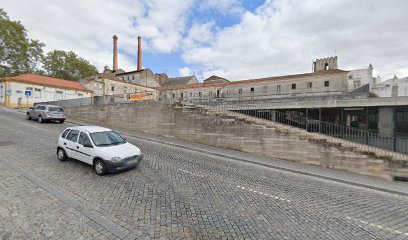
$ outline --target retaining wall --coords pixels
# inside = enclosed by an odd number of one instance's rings
[[[93,106],[70,107],[66,108],[69,118],[88,121],[109,126],[135,130],[147,133],[159,135],[230,149],[242,151],[307,164],[317,165],[322,167],[336,169],[391,180],[396,176],[401,177],[408,177],[408,161],[393,159],[389,157],[383,157],[370,153],[365,154],[355,149],[328,142],[321,138],[315,138],[304,134],[300,131],[292,131],[290,127],[282,127],[278,125],[264,124],[257,123],[253,117],[236,114],[218,112],[199,106],[184,106],[154,102],[137,102],[133,103]]]

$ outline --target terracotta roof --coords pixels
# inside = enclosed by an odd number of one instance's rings
[[[32,74],[24,74],[16,76],[6,78],[9,80],[12,80],[16,82],[32,83],[33,84],[48,86],[52,87],[68,89],[84,91],[88,91],[81,83],[74,81],[70,81],[56,78],[48,77],[40,75]]]
[[[270,81],[274,81],[290,79],[294,79],[306,77],[319,75],[334,74],[342,73],[346,73],[349,71],[346,71],[338,69],[335,69],[331,70],[322,71],[314,73],[309,73],[290,75],[271,77],[265,78],[251,79],[235,81],[228,82],[214,83],[203,83],[191,84],[172,86],[164,87],[160,87],[156,89],[159,90],[174,90],[181,89],[198,88],[202,87],[219,86],[223,86],[237,84],[255,83],[260,82]]]

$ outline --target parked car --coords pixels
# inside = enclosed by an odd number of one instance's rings
[[[63,131],[58,140],[57,155],[59,160],[64,161],[69,158],[72,158],[83,162],[93,166],[93,168],[98,175],[104,175],[109,172],[116,172],[135,167],[138,165],[143,158],[143,156],[139,148],[133,145],[128,142],[116,132],[106,128],[95,126],[78,126],[67,128]]]
[[[34,107],[29,109],[26,114],[26,118],[29,120],[38,120],[38,122],[42,123],[45,121],[57,121],[61,123],[65,122],[66,116],[66,115],[63,108],[58,106],[50,105],[37,105]]]

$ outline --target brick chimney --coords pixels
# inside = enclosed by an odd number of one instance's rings
[[[142,48],[141,43],[142,45],[142,40],[140,36],[138,36],[138,52],[137,65],[137,69],[138,71],[142,70]]]
[[[115,34],[113,37],[113,71],[117,71],[118,69],[118,51],[117,42],[118,38]]]

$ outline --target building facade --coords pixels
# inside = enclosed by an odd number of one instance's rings
[[[93,76],[82,79],[80,81],[86,88],[92,92],[94,96],[120,95],[135,93],[141,93],[148,92],[152,93],[154,97],[153,99],[156,99],[156,90],[153,88],[143,86],[130,82],[125,81],[117,80],[105,74],[100,74]]]
[[[386,80],[375,85],[372,89],[372,93],[376,94],[379,97],[399,97],[408,96],[408,77],[400,78],[396,77],[395,75],[393,79]]]
[[[77,82],[31,74],[25,74],[16,76],[4,78],[0,79],[0,105],[11,107],[30,107],[39,102],[45,102],[57,100],[67,100],[87,97],[91,97],[92,95],[91,91],[87,90],[83,85]]]
[[[196,83],[172,86],[167,86],[156,88],[159,92],[159,99],[210,99],[223,98],[226,100],[233,100],[263,98],[281,98],[319,96],[342,95],[349,93],[349,88],[347,78],[348,71],[337,69],[337,58],[328,58],[330,64],[326,69],[322,69],[321,65],[325,66],[324,61],[318,61],[319,65],[315,63],[317,70],[311,73],[299,74],[265,78],[242,80],[238,81],[230,81],[224,78],[213,76],[207,79],[202,83]]]

